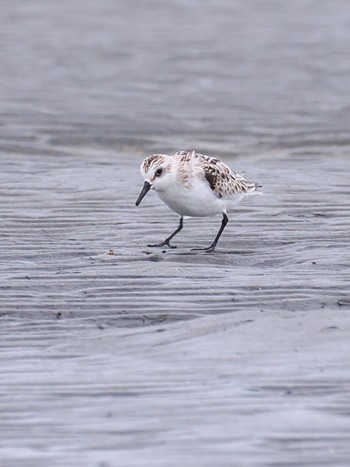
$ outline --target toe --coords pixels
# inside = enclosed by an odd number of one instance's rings
[[[207,253],[213,252],[215,249],[215,247],[211,245],[210,247],[204,248],[192,248],[191,251],[203,251]]]

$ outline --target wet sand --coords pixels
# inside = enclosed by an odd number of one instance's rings
[[[349,196],[350,148],[348,134],[349,107],[343,97],[348,85],[347,53],[342,44],[350,38],[346,20],[347,4],[320,2],[318,9],[301,0],[288,12],[272,3],[219,1],[215,6],[196,2],[171,2],[166,9],[156,0],[151,9],[122,2],[72,2],[69,7],[34,0],[5,6],[1,21],[3,46],[0,98],[3,118],[0,130],[0,251],[0,328],[2,352],[0,363],[0,466],[111,466],[348,466],[350,462],[350,309]],[[151,192],[138,209],[134,205],[142,184],[138,166],[148,153],[192,148],[220,157],[234,169],[263,185],[264,196],[250,197],[233,211],[215,254],[190,251],[193,246],[209,246],[219,228],[220,218],[186,220],[184,230],[176,238],[177,250],[147,248],[147,244],[163,239],[176,227],[177,217]]]
[[[192,246],[209,244],[221,218],[188,220],[184,231],[177,239],[178,250],[148,249],[147,243],[165,237],[174,226],[177,218],[151,193],[139,208],[133,206],[142,182],[138,169],[140,154],[118,152],[117,162],[114,154],[64,148],[61,156],[11,154],[11,162],[2,163],[1,250],[1,314],[2,446],[0,453],[2,465],[179,465],[288,465],[346,465],[350,455],[349,432],[350,277],[348,243],[350,211],[347,178],[350,160],[340,155],[330,163],[328,154],[306,155],[296,150],[226,161],[264,184],[265,196],[250,198],[231,214],[230,222],[214,255],[189,251]]]

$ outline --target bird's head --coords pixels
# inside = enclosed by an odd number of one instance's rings
[[[170,178],[172,177],[171,168],[171,156],[166,155],[162,154],[156,154],[147,157],[141,165],[140,170],[142,175],[144,179],[144,184],[139,196],[136,202],[137,207],[151,188],[157,191],[164,191],[169,184]]]

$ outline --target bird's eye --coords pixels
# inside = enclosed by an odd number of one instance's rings
[[[155,172],[155,176],[159,177],[162,173],[163,169],[162,168],[158,168]]]

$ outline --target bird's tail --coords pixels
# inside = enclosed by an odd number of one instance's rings
[[[247,182],[246,180],[245,192],[248,194],[257,194],[261,195],[263,194],[260,190],[259,192],[259,188],[262,188],[262,186],[254,182]]]
[[[259,190],[259,188],[263,188],[261,187],[263,186],[257,183],[254,183],[254,193],[259,195],[263,195],[263,192]]]

